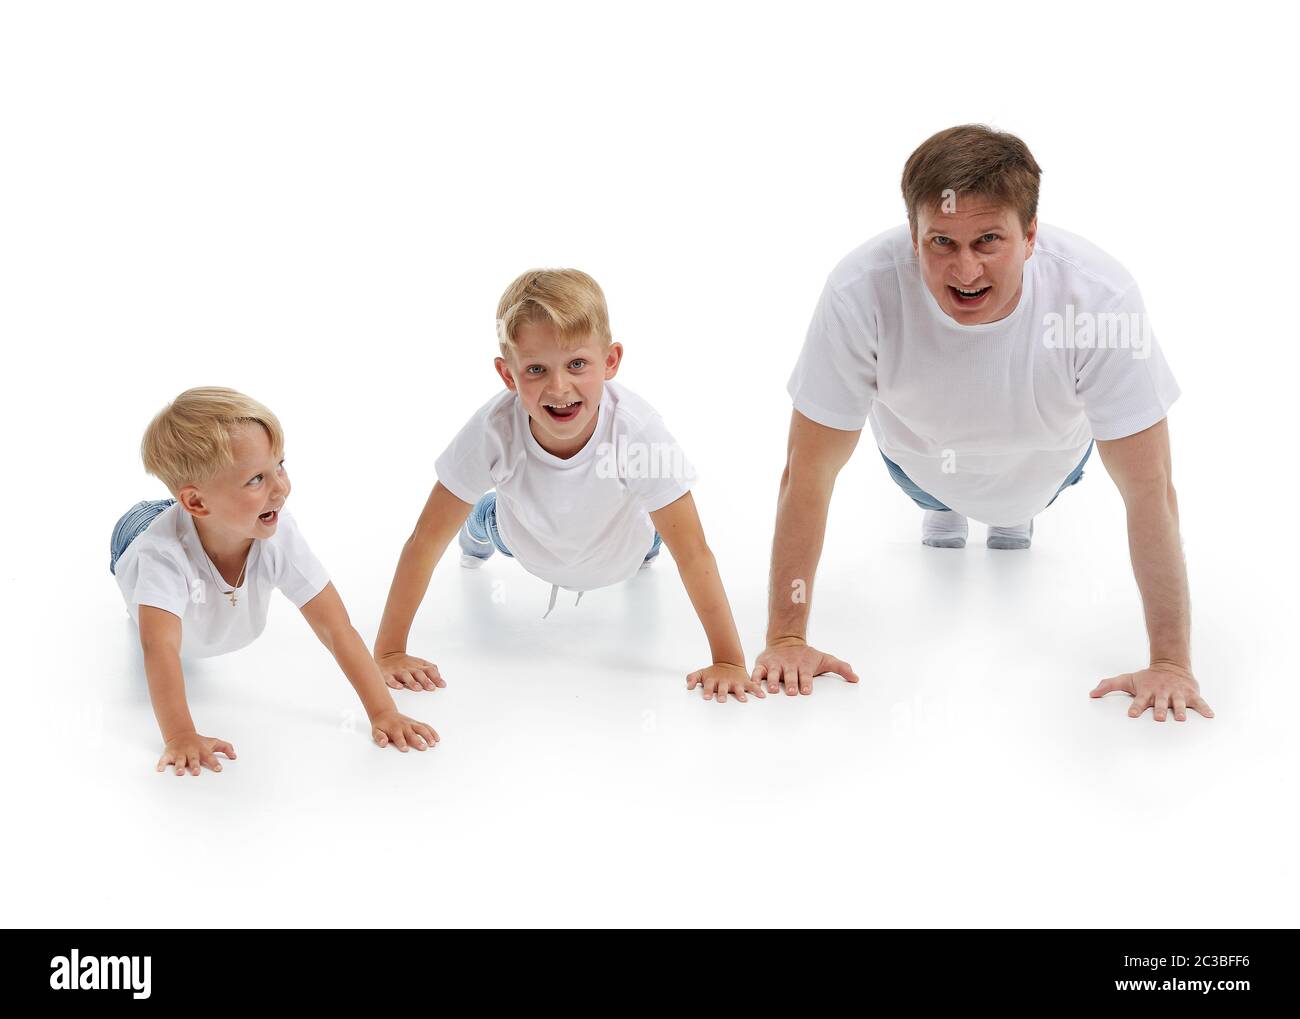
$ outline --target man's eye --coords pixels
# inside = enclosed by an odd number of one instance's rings
[[[999,239],[999,235],[993,233],[989,233],[982,236],[981,241],[985,243],[990,243]]]
[[[936,236],[932,242],[939,246],[947,246],[950,242],[949,238],[942,236]]]

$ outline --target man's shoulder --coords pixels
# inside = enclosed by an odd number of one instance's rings
[[[1123,293],[1134,285],[1134,278],[1118,260],[1084,237],[1055,226],[1039,224],[1032,261],[1041,259],[1037,268],[1044,279],[1075,291],[1082,287],[1095,288],[1112,295]]]
[[[867,278],[883,274],[896,273],[901,266],[914,265],[918,259],[913,249],[910,229],[906,223],[880,233],[853,249],[838,262],[828,278],[828,285],[835,289],[849,288]]]

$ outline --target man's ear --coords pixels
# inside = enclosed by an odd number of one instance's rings
[[[195,517],[202,517],[210,515],[210,510],[206,505],[198,488],[193,485],[188,485],[181,488],[177,493],[177,501],[182,505],[183,509]]]
[[[503,357],[497,357],[494,361],[494,367],[508,389],[513,392],[517,392],[516,384],[508,364]]]
[[[620,366],[623,353],[623,349],[621,344],[617,342],[612,342],[609,347],[606,353],[604,365],[605,369],[604,376],[604,380],[608,381],[614,378]]]
[[[1035,215],[1025,232],[1026,238],[1026,260],[1032,256],[1037,228],[1037,216]]]

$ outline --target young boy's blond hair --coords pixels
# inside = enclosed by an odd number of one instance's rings
[[[554,327],[558,340],[563,348],[576,347],[595,339],[605,348],[612,342],[607,306],[603,292],[593,277],[577,269],[534,269],[522,274],[511,283],[500,299],[497,311],[497,331],[502,354],[511,354],[518,328],[527,323],[545,323]]]
[[[140,449],[146,472],[161,479],[174,496],[186,484],[202,484],[233,463],[232,431],[241,424],[256,423],[266,430],[274,455],[282,455],[284,444],[283,430],[276,416],[261,403],[235,390],[223,387],[197,387],[183,392],[155,416],[146,430]]]

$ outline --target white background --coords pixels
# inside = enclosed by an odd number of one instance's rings
[[[998,5],[659,4],[48,4],[0,7],[0,324],[5,362],[2,604],[5,631],[3,913],[6,924],[134,926],[571,924],[1294,925],[1296,918],[1295,569],[1296,183],[1292,10],[1280,6]],[[766,560],[790,407],[784,388],[825,275],[847,250],[905,219],[897,181],[908,153],[935,130],[974,120],[1017,132],[1043,165],[1041,220],[1088,236],[1135,274],[1183,395],[1169,418],[1194,608],[1194,665],[1216,720],[1130,721],[1125,698],[1087,699],[1098,678],[1143,666],[1147,649],[1118,496],[1099,463],[1042,518],[1030,553],[989,553],[979,526],[964,552],[921,547],[918,510],[892,485],[868,437],[837,486],[810,637],[863,674],[859,687],[821,678],[812,697],[714,706],[683,690],[708,650],[671,561],[542,619],[548,587],[499,557],[477,574],[444,558],[414,629],[411,650],[438,661],[450,685],[436,694],[398,693],[400,709],[434,724],[444,743],[426,755],[377,750],[346,681],[287,601],[277,601],[265,637],[239,653],[186,666],[199,731],[234,741],[240,759],[196,780],[155,774],[159,743],[133,632],[107,568],[110,527],[134,501],[167,494],[140,466],[137,443],[150,416],[182,388],[229,384],[269,404],[287,426],[292,511],[371,641],[398,552],[433,481],[432,461],[467,416],[495,391],[493,317],[498,294],[518,272],[537,265],[577,265],[602,282],[626,357],[620,379],[656,405],[703,475],[695,494],[752,662],[763,641]]]

